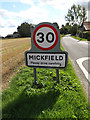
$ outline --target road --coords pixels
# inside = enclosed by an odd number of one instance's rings
[[[90,68],[88,67],[90,63],[90,55],[88,51],[90,51],[90,42],[86,41],[80,41],[71,37],[69,36],[71,35],[66,35],[68,36],[63,37],[61,41],[63,47],[68,53],[70,59],[75,70],[77,75],[80,80],[85,92],[88,98],[89,96],[90,91],[89,93],[88,91],[89,91],[88,87],[89,89],[90,81]]]

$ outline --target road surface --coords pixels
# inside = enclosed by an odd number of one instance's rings
[[[66,35],[68,36],[63,37],[61,41],[63,47],[68,53],[69,57],[76,72],[76,73],[82,84],[86,94],[89,99],[89,94],[90,92],[87,91],[89,91],[88,87],[89,89],[90,81],[90,70],[89,66],[90,62],[90,53],[89,55],[90,47],[90,42],[86,41],[80,41],[71,37],[69,36],[71,35]]]

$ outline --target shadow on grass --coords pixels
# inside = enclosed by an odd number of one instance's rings
[[[15,119],[13,120],[17,120],[14,118],[36,118],[38,117],[40,113],[41,113],[45,110],[48,109],[52,109],[54,104],[55,104],[57,99],[59,95],[59,93],[54,91],[49,91],[49,92],[38,95],[36,95],[29,97],[24,95],[22,91],[22,94],[19,95],[17,99],[16,99],[12,102],[7,105],[3,110],[2,112],[3,116],[3,118],[13,118]]]

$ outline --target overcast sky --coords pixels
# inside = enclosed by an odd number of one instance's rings
[[[17,31],[17,26],[24,22],[32,23],[33,24],[37,24],[41,22],[57,22],[59,25],[60,26],[63,24],[65,24],[65,16],[68,12],[68,9],[74,4],[78,5],[76,4],[84,5],[88,11],[88,4],[89,0],[0,0],[0,35],[2,36],[6,36],[7,34],[11,34],[15,31]]]

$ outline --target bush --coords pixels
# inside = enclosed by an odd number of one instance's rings
[[[87,32],[88,33],[83,33],[83,36],[86,40],[89,36],[89,33]]]
[[[90,32],[80,32],[79,35],[79,37],[84,38],[89,40],[87,41],[90,41],[90,37],[88,36],[90,36]]]

